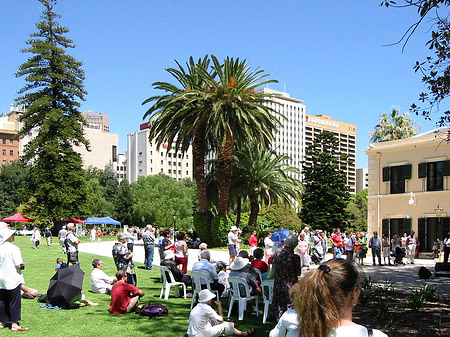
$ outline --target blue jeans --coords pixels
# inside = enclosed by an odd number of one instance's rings
[[[379,265],[381,265],[381,255],[380,251],[381,251],[380,247],[373,247],[372,250],[373,263],[375,266],[375,257],[379,257],[378,258]]]
[[[145,269],[151,270],[152,269],[152,265],[154,253],[154,246],[152,245],[145,245],[144,247],[145,255],[145,259],[144,263],[145,265]]]

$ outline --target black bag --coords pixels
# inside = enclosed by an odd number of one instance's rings
[[[137,286],[137,276],[134,270],[133,271],[132,273],[128,273],[127,271],[126,275],[127,273],[127,283],[131,284],[135,286]]]
[[[140,314],[140,315],[149,317],[150,318],[163,316],[167,316],[168,315],[168,311],[167,307],[161,304],[157,303],[150,303],[142,306],[140,309],[136,310],[136,313]]]
[[[430,278],[432,274],[431,271],[426,268],[427,267],[421,266],[423,267],[420,267],[418,274],[421,279],[428,279]]]

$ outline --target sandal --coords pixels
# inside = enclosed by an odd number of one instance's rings
[[[255,328],[251,328],[245,332],[243,336],[250,336],[254,334],[255,332]]]
[[[18,326],[16,327],[11,327],[10,330],[14,332],[17,331],[27,331],[30,329],[28,328]]]
[[[2,329],[6,327],[6,324],[2,323],[0,323],[0,329]]]

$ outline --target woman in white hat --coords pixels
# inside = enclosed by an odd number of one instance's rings
[[[255,331],[254,327],[244,332],[236,329],[233,323],[229,322],[224,322],[223,310],[220,301],[215,300],[215,295],[207,289],[201,290],[198,295],[198,304],[193,309],[190,314],[189,321],[189,326],[187,331],[188,337],[213,337],[223,335],[252,336]],[[212,304],[217,307],[218,313],[212,308]]]
[[[13,245],[15,230],[14,230],[5,227],[0,230],[0,329],[9,326],[12,331],[25,331],[29,328],[20,327],[19,322],[21,319],[21,286],[23,279],[21,272],[24,266],[20,250],[17,246]]]

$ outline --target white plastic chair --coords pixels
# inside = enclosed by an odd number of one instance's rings
[[[228,318],[230,318],[233,305],[236,300],[239,304],[239,314],[238,319],[243,320],[244,313],[246,309],[247,302],[255,299],[256,305],[256,314],[259,318],[258,296],[250,296],[251,289],[246,280],[242,278],[236,277],[231,277],[231,275],[228,279],[231,288],[231,292],[230,301],[228,312]],[[240,289],[244,291],[244,296],[241,296]]]
[[[161,266],[160,267],[160,271],[163,281],[162,290],[161,288],[160,298],[162,298],[165,290],[164,300],[168,300],[170,292],[170,289],[172,286],[175,287],[175,295],[176,297],[179,293],[179,286],[182,286],[183,288],[184,295],[184,299],[186,299],[186,285],[182,282],[176,282],[171,271],[167,267]],[[167,279],[167,276],[169,276],[169,279]]]
[[[202,285],[206,285],[206,288],[217,295],[217,300],[220,300],[219,291],[217,290],[211,290],[209,280],[206,274],[199,272],[192,271],[191,273],[191,277],[194,291],[193,290],[193,294],[191,302],[191,308],[190,306],[191,310],[193,306],[195,301],[196,296],[202,289]]]
[[[272,303],[273,297],[273,293],[274,279],[270,279],[268,280],[263,280],[261,284],[262,293],[263,297],[264,307],[263,320],[263,324],[266,324],[268,313],[269,308]]]

